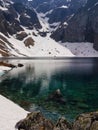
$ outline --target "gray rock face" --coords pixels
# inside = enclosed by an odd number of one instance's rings
[[[41,26],[37,17],[37,15],[33,9],[29,9],[29,6],[28,8],[25,4],[25,6],[21,3],[15,3],[13,6],[16,12],[17,11],[20,15],[20,24],[29,28],[29,29],[33,29],[35,27],[37,29],[41,28]]]
[[[67,42],[65,41],[72,42],[92,42],[94,43],[94,47],[97,51],[98,49],[98,37],[97,39],[98,35],[98,6],[97,2],[98,2],[97,0],[88,0],[88,1],[85,7],[81,8],[68,22],[68,26],[64,27],[64,25],[60,25],[62,26],[58,28],[51,36],[53,38],[57,41],[58,41]]]
[[[57,22],[62,22],[70,17],[70,15],[72,15],[74,13],[85,4],[86,0],[78,0],[78,3],[77,0],[73,0],[69,1],[65,0],[34,0],[29,3],[31,3],[30,5],[37,10],[37,12],[46,14],[44,13],[47,13],[46,17],[50,18],[49,19],[49,21],[47,21],[51,24]]]
[[[8,2],[6,1],[8,0],[4,0],[4,4],[1,0],[0,5],[0,6],[8,8],[6,9],[8,10],[4,10],[0,9],[0,32],[1,32],[7,36],[8,36],[8,32],[11,35],[15,34],[20,31],[23,31],[23,27],[22,29],[21,25],[28,27],[30,29],[34,28],[35,27],[36,29],[40,29],[41,27],[41,26],[37,17],[37,15],[33,9],[30,9],[25,5],[21,3],[17,3],[17,2],[13,4],[9,3],[12,1]],[[19,19],[18,16],[18,15],[20,15]]]

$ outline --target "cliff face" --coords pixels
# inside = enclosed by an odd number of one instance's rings
[[[86,0],[77,0],[79,1],[75,0],[34,0],[30,2],[33,8],[35,8],[38,13],[42,13],[45,14],[45,18],[46,16],[49,20],[47,21],[51,24],[57,22],[62,22],[70,17],[70,15],[74,13],[86,3]]]
[[[56,32],[53,33],[52,36],[56,41],[60,41],[65,42],[65,41],[72,42],[92,42],[94,43],[94,47],[97,51],[98,49],[98,4],[97,0],[88,0],[88,1],[85,7],[81,8],[68,22],[68,26],[61,25],[56,31]]]
[[[8,35],[8,33],[12,35],[13,34],[15,34],[20,31],[24,31],[23,30],[21,26],[21,25],[23,26],[27,26],[25,27],[31,28],[35,27],[37,30],[37,28],[41,28],[41,26],[37,17],[37,14],[33,11],[35,10],[31,10],[23,5],[24,4],[18,3],[13,3],[12,5],[12,3],[8,1],[3,1],[5,2],[0,1],[0,7],[1,5],[0,14],[0,32],[1,32],[6,35]]]

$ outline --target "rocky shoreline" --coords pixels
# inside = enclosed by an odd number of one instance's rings
[[[58,123],[54,123],[48,119],[47,119],[43,116],[41,112],[35,112],[29,113],[25,119],[21,120],[16,124],[15,128],[19,130],[98,130],[98,111],[96,112],[94,112],[82,114],[77,117],[73,123],[68,122],[64,117],[62,117],[56,122]]]

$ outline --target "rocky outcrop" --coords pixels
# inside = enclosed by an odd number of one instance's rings
[[[12,64],[11,64],[1,61],[0,64],[0,66],[8,67],[13,68],[17,67],[16,66]]]
[[[40,112],[34,112],[29,114],[28,114],[26,118],[18,122],[15,127],[19,129],[17,130],[53,130],[54,125],[53,124],[50,120],[46,119]]]
[[[12,45],[4,36],[0,35],[0,47],[1,51],[0,49],[0,54],[5,57],[11,56],[10,51],[9,53],[8,45],[12,48],[14,47]]]
[[[92,113],[85,114],[81,114],[81,115],[77,117],[76,121],[74,122],[72,130],[98,130],[98,112],[90,112]]]
[[[19,130],[98,130],[98,112],[93,112],[85,114],[82,114],[78,116],[74,122],[75,123],[70,124],[72,123],[70,123],[63,117],[58,120],[56,124],[49,120],[44,117],[41,113],[42,112],[31,112],[33,113],[29,113],[26,118],[18,122],[15,127]]]
[[[41,26],[36,13],[32,8],[31,10],[29,6],[28,8],[25,4],[25,6],[21,3],[16,3],[18,2],[14,3],[13,8],[14,6],[15,11],[19,13],[20,17],[19,16],[20,24],[24,26],[25,26],[30,29],[33,29],[35,26],[36,29],[40,29],[41,27]]]
[[[30,48],[30,46],[34,46],[34,39],[33,41],[32,37],[27,38],[24,42],[25,46]]]
[[[19,40],[23,40],[24,38],[28,36],[26,32],[21,32],[16,34],[16,38]]]
[[[8,34],[12,35],[24,30],[21,26],[22,25],[28,27],[30,29],[34,28],[39,29],[41,28],[41,26],[36,13],[33,9],[31,9],[27,6],[25,5],[27,4],[23,4],[19,2],[19,3],[15,1],[16,2],[12,4],[11,2],[7,3],[5,0],[4,3],[1,0],[0,6],[3,6],[1,7],[5,9],[0,9],[0,32],[1,32],[7,36],[8,36]]]

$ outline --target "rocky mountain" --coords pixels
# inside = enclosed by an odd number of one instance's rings
[[[13,0],[13,2],[21,3],[27,6],[32,9],[33,8],[35,9],[38,14],[40,14],[40,15],[43,19],[47,19],[46,20],[51,27],[57,26],[58,25],[62,22],[66,20],[80,8],[85,5],[86,1],[87,0],[77,0],[79,1],[75,0]]]
[[[93,47],[97,50],[98,50],[98,0],[88,0],[87,4],[82,8],[68,21],[68,25],[66,26],[65,27],[63,23],[60,27],[59,25],[59,27],[52,35],[52,36],[56,41],[69,42],[89,42],[94,43]]]
[[[27,56],[34,57],[47,56],[48,57],[53,56],[73,56],[73,54],[66,48],[60,45],[50,38],[49,34],[46,35],[46,32],[43,32],[43,28],[41,19],[38,16],[37,12],[32,8],[30,8],[28,1],[22,3],[22,1],[8,0],[0,0],[0,56],[20,56],[22,57]]]
[[[73,47],[69,48],[69,44],[67,45],[62,45],[55,41],[67,41],[65,40],[72,41],[70,40],[77,34],[72,31],[70,32],[71,31],[67,28],[71,28],[70,23],[71,25],[71,21],[75,21],[73,15],[76,17],[78,15],[83,12],[83,9],[85,9],[84,12],[86,12],[87,7],[91,5],[87,3],[86,7],[85,8],[86,0],[75,0],[0,0],[0,56],[21,56],[39,57],[43,57],[48,56],[46,57],[67,56],[73,56],[75,55],[80,56],[80,50],[78,54],[76,50],[75,53],[72,48]],[[97,56],[98,54],[93,48],[92,45],[86,45],[89,47],[89,51],[89,55],[85,47],[83,48],[86,52],[81,55],[84,56]],[[82,38],[80,34],[81,30],[78,34]],[[79,27],[75,30],[75,31],[79,29]],[[70,31],[66,33],[68,29]],[[82,20],[82,16],[78,16],[81,17]],[[88,27],[88,31],[89,33],[89,29]],[[72,33],[72,35],[69,34]],[[92,51],[94,52],[90,53]],[[90,24],[92,23],[87,23]]]
[[[30,6],[31,4],[33,8],[36,9],[37,12],[43,16],[43,18],[47,20],[47,21],[50,25],[51,27],[59,25],[60,23],[66,20],[80,8],[84,5],[85,5],[86,1],[87,0],[77,0],[79,1],[75,0],[32,0],[34,1],[30,1]]]

